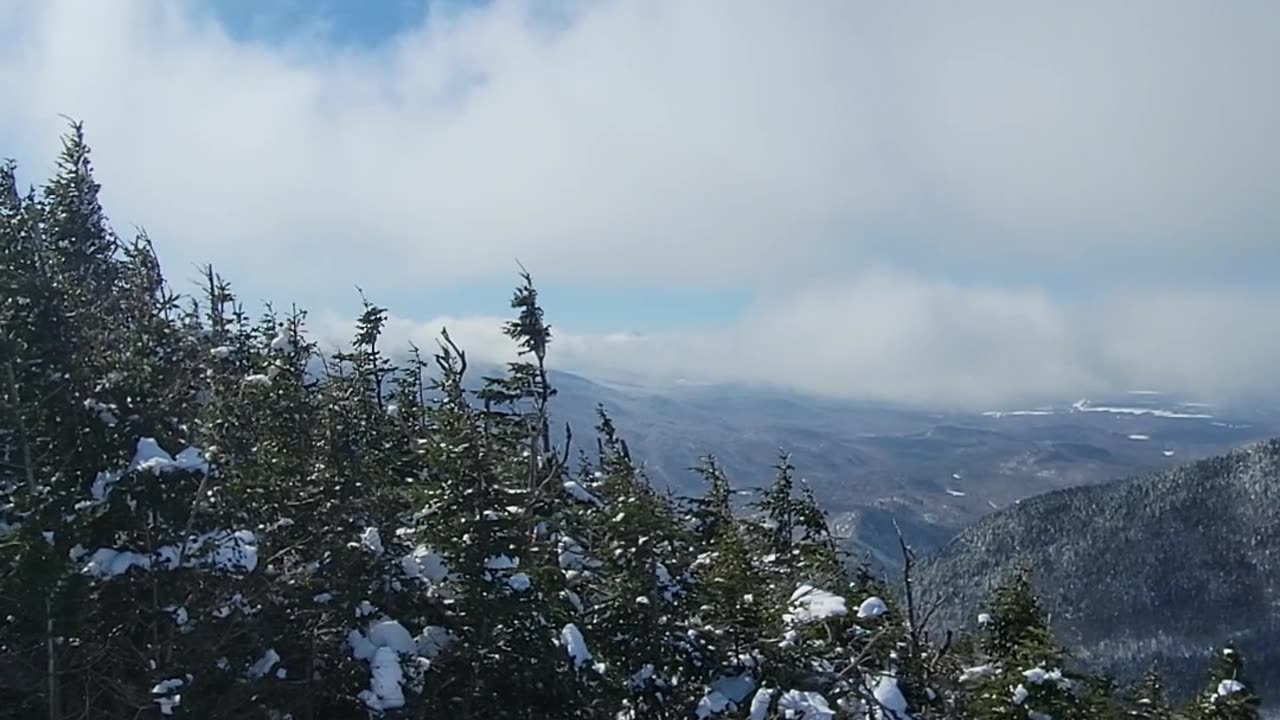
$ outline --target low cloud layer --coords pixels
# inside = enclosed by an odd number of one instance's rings
[[[310,32],[270,44],[234,40],[203,4],[187,0],[0,2],[0,148],[39,176],[49,169],[63,112],[87,121],[111,215],[118,226],[145,225],[174,273],[209,260],[257,296],[303,300],[323,313],[327,296],[358,284],[377,294],[491,281],[508,273],[513,256],[532,264],[542,282],[615,282],[745,289],[761,301],[735,325],[699,335],[563,335],[563,363],[585,369],[774,380],[808,389],[923,402],[974,403],[1142,384],[1234,395],[1275,387],[1277,293],[1231,281],[1279,266],[1280,88],[1280,3],[1177,0],[1035,4],[1004,0],[969,3],[501,1],[466,10],[438,2],[423,23],[374,48],[339,48]],[[489,318],[462,318],[480,343],[500,341]],[[1204,267],[1216,280],[1182,289]],[[1126,267],[1144,282],[1127,288]]]
[[[689,333],[585,335],[568,330],[555,333],[551,364],[597,377],[657,382],[692,381],[773,384],[803,391],[865,400],[978,410],[1007,409],[1022,403],[1071,401],[1083,395],[1149,388],[1180,392],[1212,402],[1257,401],[1260,389],[1275,397],[1274,358],[1280,357],[1280,336],[1274,319],[1280,316],[1280,293],[1128,292],[1071,303],[1055,301],[1038,290],[1012,291],[941,284],[887,270],[866,275],[847,287],[803,292],[753,310],[737,325],[712,332]],[[424,323],[394,316],[388,326],[389,346],[434,348],[441,327],[476,358],[499,362],[514,359],[514,346],[501,332],[501,317],[438,318]],[[323,336],[337,338],[347,323],[331,316],[321,323]]]

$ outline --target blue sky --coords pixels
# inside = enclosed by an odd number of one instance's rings
[[[273,2],[260,2],[256,0],[214,0],[208,5],[233,36],[240,39],[273,42],[297,33],[302,28],[322,22],[329,40],[337,44],[367,46],[376,45],[421,22],[425,3],[420,0],[380,0],[373,2],[358,0],[277,0]]]
[[[1280,65],[1280,6],[1262,0],[1213,5],[1192,0],[1027,4],[1015,0],[803,3],[729,0],[496,0],[490,2],[166,0],[15,2],[0,2],[0,91],[13,102],[0,121],[0,154],[14,156],[33,183],[49,172],[63,113],[85,120],[109,213],[119,228],[147,227],[177,282],[211,261],[249,297],[308,307],[318,332],[339,335],[357,306],[356,285],[395,313],[397,339],[425,342],[446,323],[481,355],[504,357],[510,348],[496,333],[520,260],[535,274],[561,339],[554,362],[592,374],[782,382],[809,391],[946,406],[1009,404],[1153,385],[1219,399],[1277,391],[1273,359],[1280,354],[1280,205],[1280,94],[1270,69]]]

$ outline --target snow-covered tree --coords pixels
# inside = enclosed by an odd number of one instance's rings
[[[1195,717],[1201,720],[1255,720],[1260,717],[1258,697],[1246,681],[1244,673],[1244,657],[1233,645],[1227,644],[1216,653],[1209,676],[1209,681],[1197,704]]]

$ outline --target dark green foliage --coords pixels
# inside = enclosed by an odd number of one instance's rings
[[[1169,702],[1162,677],[1157,670],[1153,668],[1146,673],[1133,689],[1129,696],[1129,717],[1139,720],[1173,720],[1173,710]]]

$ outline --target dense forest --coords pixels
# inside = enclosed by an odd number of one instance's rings
[[[913,584],[914,557],[904,541],[903,577],[879,578],[844,557],[816,498],[783,456],[763,489],[744,498],[710,455],[696,465],[706,492],[682,498],[653,485],[602,408],[595,438],[577,438],[547,421],[554,395],[545,367],[553,336],[527,273],[513,294],[507,331],[521,358],[474,389],[465,352],[444,333],[434,349],[383,348],[384,309],[368,302],[345,349],[325,356],[307,336],[304,312],[250,317],[225,281],[209,268],[206,287],[183,295],[165,283],[148,237],[119,238],[103,215],[82,129],[68,132],[55,176],[38,189],[22,190],[12,162],[0,169],[0,688],[0,716],[19,718],[486,718],[1014,719],[1253,718],[1260,712],[1239,652],[1228,644],[1206,661],[1202,690],[1185,707],[1171,708],[1155,671],[1136,687],[1122,687],[1080,665],[1053,640],[1027,573],[1014,565],[971,622],[943,629]]]
[[[1123,481],[1061,490],[1036,497],[977,522],[919,565],[918,583],[948,597],[937,617],[945,624],[956,624],[980,608],[989,588],[999,583],[1011,558],[1030,568],[1059,638],[1095,668],[1123,676],[1158,663],[1174,696],[1193,694],[1201,679],[1204,649],[1227,637],[1252,661],[1251,679],[1269,705],[1280,686],[1280,621],[1275,610],[1280,604],[1280,532],[1275,517],[1280,499],[1280,439],[1246,446],[1230,453]]]

